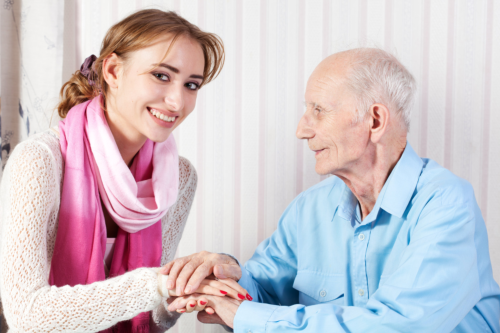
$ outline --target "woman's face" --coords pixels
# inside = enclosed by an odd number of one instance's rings
[[[110,89],[112,101],[108,107],[108,112],[113,112],[112,118],[115,126],[120,126],[120,132],[130,140],[140,140],[145,137],[155,142],[164,142],[172,132],[194,109],[198,92],[203,79],[203,73],[205,60],[202,49],[199,43],[187,37],[179,37],[172,46],[164,59],[166,51],[172,42],[173,36],[169,36],[146,48],[130,53],[126,61],[122,64],[122,68],[117,67],[116,86]]]

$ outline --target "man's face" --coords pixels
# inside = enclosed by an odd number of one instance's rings
[[[309,148],[315,152],[316,164],[315,170],[319,174],[343,174],[358,163],[360,158],[365,152],[369,138],[369,123],[366,119],[357,123],[355,96],[342,84],[345,76],[345,66],[335,63],[328,65],[323,63],[318,66],[309,79],[306,88],[305,98],[307,109],[299,123],[296,134],[299,139],[307,139]]]

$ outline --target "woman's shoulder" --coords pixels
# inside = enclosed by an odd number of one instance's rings
[[[197,179],[198,179],[197,175],[196,170],[189,160],[185,157],[179,156],[179,189],[181,193],[188,188],[195,190],[197,185]]]
[[[11,167],[18,169],[33,163],[40,162],[45,165],[52,165],[61,172],[63,161],[60,149],[58,134],[54,133],[52,129],[47,130],[31,136],[17,145],[9,159],[6,168]]]

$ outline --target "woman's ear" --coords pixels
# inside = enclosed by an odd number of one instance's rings
[[[385,132],[388,125],[390,116],[390,112],[385,105],[376,103],[371,106],[369,112],[371,120],[370,122],[371,140],[375,143],[379,141],[383,136]]]
[[[123,67],[120,59],[114,52],[107,57],[103,61],[102,70],[104,79],[108,85],[110,89],[115,89],[119,87],[122,75],[122,71]]]

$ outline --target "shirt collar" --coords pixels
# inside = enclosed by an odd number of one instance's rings
[[[402,155],[385,184],[386,189],[385,193],[381,193],[378,202],[381,198],[381,208],[392,215],[396,216],[400,218],[402,217],[412,197],[423,167],[423,161],[416,153],[408,142]]]
[[[361,224],[362,225],[373,222],[378,215],[380,208],[391,214],[400,218],[402,217],[412,197],[423,167],[422,159],[418,156],[409,143],[407,142],[404,152],[389,176],[380,193],[373,209]],[[353,219],[357,203],[357,199],[348,187],[344,183],[344,189],[340,195],[337,213],[344,219],[350,221]]]

